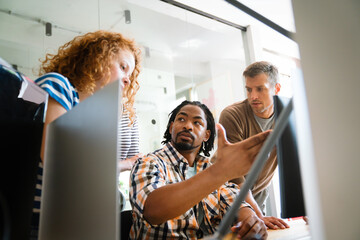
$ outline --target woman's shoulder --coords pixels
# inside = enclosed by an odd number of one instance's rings
[[[35,80],[35,83],[41,87],[46,86],[52,86],[56,88],[57,89],[64,89],[65,91],[76,92],[76,90],[74,86],[71,83],[68,78],[58,73],[52,72],[48,73],[47,73],[41,76]]]
[[[68,83],[70,83],[70,82],[67,77],[64,76],[58,73],[54,72],[49,72],[44,74],[35,80],[36,83],[40,83],[46,81],[52,81],[57,82],[55,81],[60,81]]]
[[[79,103],[79,97],[77,91],[66,77],[58,73],[51,72],[43,75],[36,79],[35,83],[47,92],[53,98],[62,105],[63,105],[66,110],[70,110],[73,107]]]

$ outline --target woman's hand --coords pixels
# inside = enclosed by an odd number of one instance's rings
[[[125,159],[127,160],[119,161],[118,164],[118,168],[119,172],[121,172],[131,170],[131,168],[132,168],[134,164],[137,159],[142,157],[145,155],[141,153],[138,154],[132,157]]]

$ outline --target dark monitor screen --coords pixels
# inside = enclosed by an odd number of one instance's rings
[[[300,167],[297,145],[296,129],[294,112],[292,112],[283,133],[276,144],[277,150],[277,157],[279,174],[281,209],[281,218],[290,218],[294,217],[305,216],[305,211],[302,185]],[[290,100],[289,98],[274,96],[274,100],[275,118],[279,116],[280,112],[286,107]]]
[[[37,169],[40,159],[40,152],[43,128],[43,124],[45,109],[47,101],[47,94],[34,83],[23,75],[10,67],[0,64],[0,123],[1,129],[0,140],[1,140],[0,149],[1,154],[0,163],[0,239],[29,239],[33,205],[35,192]]]

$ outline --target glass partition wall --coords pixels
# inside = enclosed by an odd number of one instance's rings
[[[241,79],[242,72],[246,64],[241,30],[226,25],[185,10],[157,0],[137,1],[89,0],[73,1],[67,0],[59,2],[50,1],[46,2],[37,0],[31,2],[17,0],[13,1],[2,1],[0,9],[0,56],[32,79],[38,78],[39,59],[43,59],[46,53],[53,53],[63,44],[80,34],[100,29],[118,31],[131,38],[135,39],[142,49],[142,70],[139,77],[140,89],[136,97],[135,105],[139,122],[140,138],[140,151],[145,154],[161,147],[162,137],[165,131],[169,112],[183,100],[198,100],[206,104],[217,118],[222,108],[233,102],[244,98],[244,92]],[[127,197],[129,171],[120,176],[122,189]],[[45,23],[51,23],[51,33],[47,32]]]
[[[8,1],[0,0],[0,56],[33,80],[38,77],[39,60],[44,58],[45,54],[54,52],[63,44],[80,34],[101,29],[121,32],[128,37],[135,39],[142,49],[142,70],[139,76],[140,89],[137,95],[135,105],[140,129],[140,151],[145,154],[161,147],[162,137],[165,131],[169,112],[183,100],[199,100],[207,105],[217,121],[222,109],[228,105],[246,98],[242,77],[242,72],[249,62],[244,53],[249,50],[243,41],[244,37],[242,30],[158,0],[82,0],[44,1],[38,0],[28,1],[18,0]],[[269,60],[280,66],[281,77],[289,90],[280,92],[286,96],[292,95],[290,80],[291,71],[295,66],[297,56],[289,57],[263,43],[259,48],[263,55],[249,60]],[[248,22],[243,25],[254,24],[243,20],[245,14],[233,8],[223,1],[204,1],[202,5],[192,1],[177,1],[186,4],[193,4],[193,7],[215,15],[224,16],[230,21],[239,23]],[[120,184],[122,190],[127,197],[129,172],[120,174]],[[251,45],[260,41],[254,34]],[[51,23],[51,29],[46,29],[46,23]]]

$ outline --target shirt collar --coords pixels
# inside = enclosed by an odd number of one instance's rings
[[[174,162],[172,163],[177,165],[181,162],[188,164],[188,162],[184,157],[184,156],[180,154],[172,144],[171,142],[167,142],[165,146],[165,151],[166,153],[169,157],[170,161]]]
[[[180,164],[180,162],[184,163],[187,165],[189,165],[187,160],[182,154],[178,152],[171,142],[167,142],[165,146],[165,150],[166,154],[171,158],[169,158],[172,163],[178,165]],[[204,157],[198,154],[195,159],[195,163],[196,162],[200,160],[200,161],[204,159]]]

